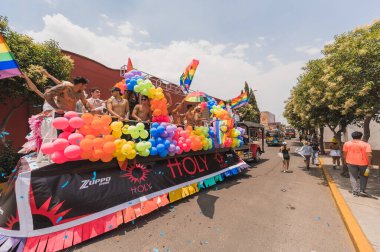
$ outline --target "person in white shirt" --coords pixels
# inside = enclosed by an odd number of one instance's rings
[[[235,127],[237,127],[237,125],[240,121],[240,116],[237,110],[235,109],[233,109],[232,112],[233,112],[233,116]]]
[[[100,99],[101,93],[99,88],[95,87],[91,89],[91,98],[89,98],[87,99],[88,103],[92,105],[96,114],[104,114],[104,113],[106,109],[105,101]]]
[[[301,148],[302,149],[296,150],[300,155],[304,157],[304,161],[307,169],[308,171],[310,168],[310,159],[313,153],[312,143],[308,142]]]

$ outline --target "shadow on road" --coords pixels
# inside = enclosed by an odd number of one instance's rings
[[[151,213],[144,216],[138,218],[131,222],[121,225],[117,228],[101,235],[93,238],[78,245],[69,248],[63,251],[69,252],[73,251],[78,250],[89,245],[90,244],[102,241],[103,239],[112,238],[125,235],[127,233],[132,231],[137,228],[142,228],[151,221],[170,213],[174,213],[172,216],[171,221],[175,221],[176,213],[176,207],[180,204],[185,204],[191,200],[195,197],[197,197],[197,202],[202,214],[206,217],[212,219],[214,215],[215,211],[215,203],[219,197],[214,195],[210,195],[209,192],[218,190],[227,189],[233,186],[241,183],[240,180],[252,178],[252,176],[246,172],[242,172],[234,176],[226,178],[224,181],[178,201],[169,204],[163,207],[159,208]],[[166,225],[170,224],[167,221]]]

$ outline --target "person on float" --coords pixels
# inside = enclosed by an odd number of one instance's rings
[[[185,115],[186,114],[181,114],[180,111],[183,107],[185,100],[184,98],[181,102],[177,102],[175,105],[176,107],[172,110],[173,122],[174,124],[179,125],[184,125],[183,119]]]
[[[133,119],[138,121],[139,122],[150,122],[152,116],[150,106],[150,104],[149,100],[147,96],[142,96],[141,99],[141,104],[136,105],[132,113],[132,117]]]
[[[138,94],[137,94],[132,90],[125,90],[124,95],[124,99],[126,99],[128,101],[129,105],[129,113],[130,119],[133,119],[132,116],[133,111],[135,107],[139,102],[139,98]]]
[[[87,99],[87,102],[93,106],[96,114],[104,114],[104,113],[106,110],[105,101],[101,99],[100,100],[101,93],[100,89],[96,87],[92,87],[94,88],[91,88],[91,97]]]
[[[186,126],[194,126],[195,122],[194,121],[194,106],[192,104],[188,104],[190,105],[187,105],[187,112],[185,113],[185,117],[186,123],[185,121]]]
[[[129,104],[127,100],[122,97],[121,89],[117,87],[112,87],[111,92],[112,96],[107,100],[107,109],[110,115],[117,119],[121,121],[129,121]]]
[[[69,82],[65,81],[66,82],[61,82],[56,86],[45,92],[44,96],[47,102],[54,108],[56,112],[56,116],[63,116],[65,111],[76,111],[76,106],[78,101],[80,100],[88,111],[93,112],[94,110],[91,104],[87,103],[86,97],[84,91],[87,87],[88,81],[86,78],[79,76],[73,79],[73,84]]]
[[[203,124],[202,123],[204,118],[202,117],[201,108],[198,106],[197,105],[194,111],[194,122],[195,126],[203,126]]]

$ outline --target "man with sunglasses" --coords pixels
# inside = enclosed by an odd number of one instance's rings
[[[142,96],[141,99],[141,104],[136,105],[132,113],[132,118],[140,122],[144,121],[145,122],[150,122],[151,118],[151,115],[150,104],[147,96]]]

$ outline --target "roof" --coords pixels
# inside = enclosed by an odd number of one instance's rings
[[[249,121],[242,121],[244,122],[239,122],[238,125],[240,124],[244,124],[245,125],[249,128],[255,127],[256,128],[264,128],[264,126],[262,124],[256,123]]]

